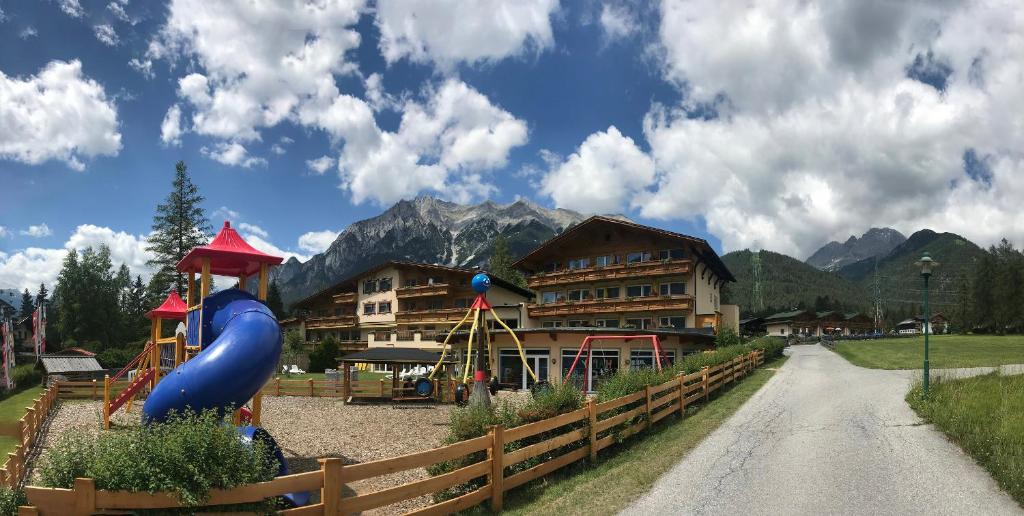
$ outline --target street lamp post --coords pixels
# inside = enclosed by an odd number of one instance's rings
[[[929,366],[929,351],[930,313],[928,295],[928,291],[929,279],[933,268],[937,267],[939,263],[933,260],[926,251],[924,252],[920,260],[915,264],[921,268],[921,274],[924,280],[924,357],[923,386],[924,394],[928,396],[930,379]]]

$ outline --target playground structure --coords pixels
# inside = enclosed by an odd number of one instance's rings
[[[534,382],[539,382],[538,377],[529,364],[522,345],[517,335],[501,319],[487,300],[486,293],[491,285],[490,277],[485,273],[480,272],[473,277],[471,283],[473,289],[477,294],[466,315],[449,331],[442,344],[442,355],[428,377],[420,380],[417,386],[417,391],[426,391],[427,386],[433,379],[447,355],[452,336],[472,317],[472,322],[467,340],[466,361],[463,371],[463,378],[455,393],[455,401],[459,402],[466,399],[466,390],[469,383],[469,375],[474,357],[476,358],[473,380],[473,392],[480,396],[487,396],[488,371],[496,371],[496,365],[491,337],[485,318],[487,312],[510,335],[515,344],[524,367]],[[474,339],[476,339],[476,354],[474,355]],[[486,344],[486,356],[483,352]],[[421,390],[419,384],[424,385]]]
[[[663,365],[663,361],[667,362],[667,358],[660,344],[659,336],[655,335],[592,335],[584,338],[576,355],[563,381],[568,383],[571,379],[585,349],[587,353],[583,371],[583,375],[584,390],[589,391],[593,390],[594,375],[592,373],[592,344],[594,341],[607,340],[621,340],[650,339],[654,352],[654,361],[657,371],[662,371]]]

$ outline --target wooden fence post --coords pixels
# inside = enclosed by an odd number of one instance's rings
[[[308,381],[309,383],[309,388],[310,394],[309,394],[312,398],[314,395],[314,381],[311,377]]]
[[[18,506],[18,516],[38,516],[38,509],[33,506]]]
[[[380,380],[380,397],[385,397],[384,383],[384,379],[382,377]]]
[[[89,478],[76,478],[74,481],[74,514],[84,516],[92,515],[95,511],[95,483],[93,479]]]
[[[97,383],[96,379],[92,379],[92,398],[94,401],[97,397]]]
[[[278,376],[278,378],[275,378],[275,386],[276,396],[280,397],[281,395],[281,380]]]
[[[491,490],[491,495],[490,504],[492,512],[501,512],[503,505],[504,446],[503,425],[496,425],[491,427],[489,432],[492,438],[491,445],[488,450],[488,455],[492,462],[492,466],[490,478]]]
[[[597,423],[597,415],[596,404],[592,398],[587,402],[590,429],[589,444],[590,462],[596,462],[598,450],[597,445],[597,431],[596,427]]]
[[[686,403],[685,402],[686,395],[685,392],[685,374],[680,374],[679,377],[679,414],[680,418],[684,417]]]
[[[646,426],[649,430],[652,425],[652,399],[651,386],[647,385],[645,388],[645,398],[646,414],[647,422]]]
[[[343,485],[342,472],[343,464],[341,458],[323,458],[318,460],[321,466],[321,470],[323,475],[323,486],[321,490],[321,500],[324,510],[323,514],[328,515],[341,515],[342,483]]]
[[[709,367],[705,365],[702,369],[702,386],[705,403],[708,401],[709,395]]]
[[[105,375],[104,379],[104,383],[103,426],[104,430],[108,430],[110,427],[110,379],[109,375]]]
[[[262,398],[263,394],[262,389],[256,393],[252,400],[251,424],[257,426],[261,425],[262,403]]]

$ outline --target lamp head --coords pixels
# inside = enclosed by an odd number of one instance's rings
[[[919,261],[915,262],[916,266],[920,267],[922,276],[929,276],[932,274],[932,270],[940,264],[931,258],[928,252],[924,252],[922,256]]]

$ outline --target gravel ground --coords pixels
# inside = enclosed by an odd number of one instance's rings
[[[930,425],[924,425],[903,399],[911,385],[910,372],[859,368],[819,346],[794,346],[787,351],[791,358],[768,383],[733,416],[658,481],[652,489],[623,513],[628,514],[816,514],[966,514],[1007,515],[1024,513],[979,465]]]
[[[264,397],[262,423],[282,448],[291,472],[295,473],[319,469],[318,457],[341,457],[347,465],[409,454],[439,446],[447,431],[450,405],[403,404],[343,404],[339,398],[279,397]],[[102,403],[76,400],[59,403],[52,413],[49,425],[42,438],[38,456],[33,465],[54,445],[60,436],[71,432],[95,434],[100,431],[102,416]],[[366,493],[429,477],[424,469],[419,468],[385,476],[352,483],[349,488],[358,493]],[[426,496],[381,508],[375,512],[392,514],[407,511],[430,503],[430,496]],[[113,418],[113,425],[139,424],[139,408],[130,413],[118,412]],[[500,392],[499,398],[522,402],[529,394],[525,392]],[[37,472],[33,471],[29,479],[38,480]]]

